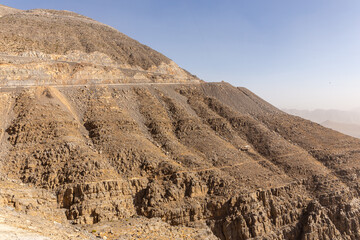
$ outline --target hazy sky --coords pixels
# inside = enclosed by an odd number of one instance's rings
[[[69,0],[8,0],[0,3],[20,9],[45,8],[71,10],[86,15],[109,25],[164,54],[189,71],[206,81],[226,81],[236,86],[246,87],[279,108],[298,108],[302,109],[331,108],[347,110],[360,106],[360,0],[218,0]]]

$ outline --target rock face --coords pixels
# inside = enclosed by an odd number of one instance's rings
[[[163,57],[126,37],[118,38],[132,48],[147,49],[145,53],[139,50],[136,54],[146,54],[146,59],[132,62],[124,57],[125,50],[118,55],[107,52],[106,47],[87,38],[84,46],[92,46],[89,51],[82,49],[68,49],[60,36],[58,50],[46,50],[41,34],[26,42],[10,40],[5,36],[22,37],[27,33],[9,34],[10,29],[0,39],[10,46],[11,42],[20,44],[4,57],[15,61],[3,68],[9,78],[0,89],[0,226],[20,227],[39,237],[58,239],[89,239],[97,237],[108,239],[135,239],[144,237],[150,239],[292,239],[360,239],[360,200],[359,196],[360,140],[336,132],[306,120],[283,113],[244,88],[237,88],[225,83],[202,83]],[[15,24],[22,21],[28,24],[49,20],[55,26],[64,16],[65,26],[86,24],[90,27],[123,36],[115,30],[73,13],[44,10],[35,10],[4,15],[0,20]],[[128,64],[126,68],[110,67],[100,71],[98,76],[109,75],[117,69],[127,76],[129,84],[93,85],[84,78],[76,79],[64,71],[73,61],[101,66],[105,61],[115,65]],[[12,80],[15,84],[23,83],[25,74],[41,77],[48,65],[63,63],[56,75],[41,86],[9,88]],[[149,76],[160,69],[173,83],[161,83],[167,78],[155,79],[150,84],[139,75]],[[21,71],[6,72],[11,64],[15,64]],[[46,228],[40,231],[38,227],[41,221]],[[97,75],[89,70],[84,76]],[[30,227],[27,221],[39,224]],[[16,217],[20,225],[14,225]],[[2,216],[10,220],[1,221]]]
[[[39,87],[2,93],[7,99],[8,106],[4,106],[2,149],[2,172],[7,178],[20,180],[25,183],[56,195],[57,208],[64,209],[64,217],[74,224],[95,224],[101,228],[103,223],[123,221],[138,216],[161,219],[174,226],[194,227],[207,225],[219,239],[357,239],[359,235],[359,217],[358,178],[359,140],[341,134],[324,128],[317,124],[283,113],[260,99],[245,89],[233,87],[227,84],[202,83],[198,84],[135,86],[89,87]],[[17,205],[7,199],[7,204]]]

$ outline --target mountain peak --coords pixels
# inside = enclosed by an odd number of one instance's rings
[[[0,12],[1,16],[0,21],[0,61],[8,63],[1,66],[0,70],[6,78],[0,79],[0,84],[4,85],[13,84],[33,84],[39,83],[60,84],[69,84],[93,82],[109,83],[130,82],[184,82],[199,81],[196,77],[181,68],[171,60],[162,54],[144,45],[113,28],[89,18],[73,12],[53,10],[38,9],[23,11],[1,5]]]

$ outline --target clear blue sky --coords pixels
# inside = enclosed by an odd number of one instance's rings
[[[360,106],[360,0],[354,0],[184,0],[60,0],[11,0],[0,2],[2,4],[21,9],[43,8],[71,10],[86,15],[109,25],[164,54],[192,73],[207,81],[226,81],[236,86],[246,87],[276,106],[282,108],[295,108],[306,109],[323,108],[350,109]]]

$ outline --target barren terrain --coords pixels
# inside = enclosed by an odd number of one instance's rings
[[[88,18],[70,12],[47,10],[8,12],[0,18],[0,26],[11,24],[11,28],[0,28],[0,39],[6,46],[0,64],[1,77],[0,102],[0,229],[5,238],[66,239],[239,239],[360,239],[360,201],[359,192],[360,154],[360,140],[336,132],[309,121],[285,113],[272,106],[245,88],[237,88],[225,83],[205,83],[185,71],[160,54],[127,37],[113,29]],[[100,42],[91,37],[99,34],[107,37]],[[40,35],[33,36],[29,33],[36,27]]]

